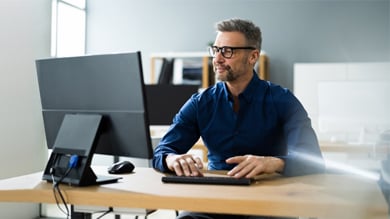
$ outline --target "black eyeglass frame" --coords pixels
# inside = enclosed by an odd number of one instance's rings
[[[209,54],[213,57],[215,57],[217,52],[221,52],[221,53],[223,57],[228,59],[232,57],[234,53],[234,50],[242,49],[245,50],[256,50],[256,48],[254,47],[249,46],[243,47],[235,47],[225,46],[221,47],[215,46],[210,46],[209,48],[208,46]],[[231,56],[227,56],[226,54],[226,50],[231,50],[230,55]]]

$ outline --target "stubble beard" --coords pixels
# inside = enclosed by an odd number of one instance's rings
[[[230,66],[226,66],[225,69],[226,67],[226,74],[218,74],[217,72],[216,77],[216,79],[220,81],[227,82],[235,81],[237,78],[235,74],[234,73],[234,72]],[[215,72],[217,71],[216,67],[215,69],[214,68]]]

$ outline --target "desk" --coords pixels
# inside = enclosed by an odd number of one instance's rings
[[[117,183],[98,186],[78,187],[61,186],[69,203],[75,205],[108,206],[123,208],[170,209],[213,212],[224,213],[311,217],[324,218],[356,219],[361,218],[387,218],[387,205],[380,190],[375,181],[360,178],[353,175],[344,175],[322,174],[288,178],[277,176],[266,176],[255,184],[250,186],[226,186],[171,184],[165,184],[161,182],[162,173],[150,168],[137,168],[133,174],[124,175],[122,180]],[[55,203],[51,184],[41,180],[42,172],[12,178],[0,180],[0,202],[20,202]],[[98,169],[94,168],[97,173],[102,173],[105,169]]]

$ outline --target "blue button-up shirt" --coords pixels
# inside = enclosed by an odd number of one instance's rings
[[[323,171],[324,165],[317,139],[306,111],[298,100],[289,90],[258,78],[256,72],[244,92],[238,96],[240,105],[238,113],[233,111],[233,100],[225,82],[220,82],[198,94],[194,94],[183,106],[173,119],[173,123],[154,151],[153,167],[162,171],[169,171],[164,160],[168,153],[182,154],[187,152],[201,136],[208,150],[208,168],[214,170],[231,170],[234,166],[225,162],[226,159],[233,156],[250,154],[254,155],[279,157],[285,161],[285,167],[283,173],[287,175],[298,175]]]

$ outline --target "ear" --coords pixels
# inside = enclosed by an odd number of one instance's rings
[[[256,49],[257,50],[253,50],[250,55],[249,58],[249,60],[250,64],[255,65],[259,58],[260,52]]]

